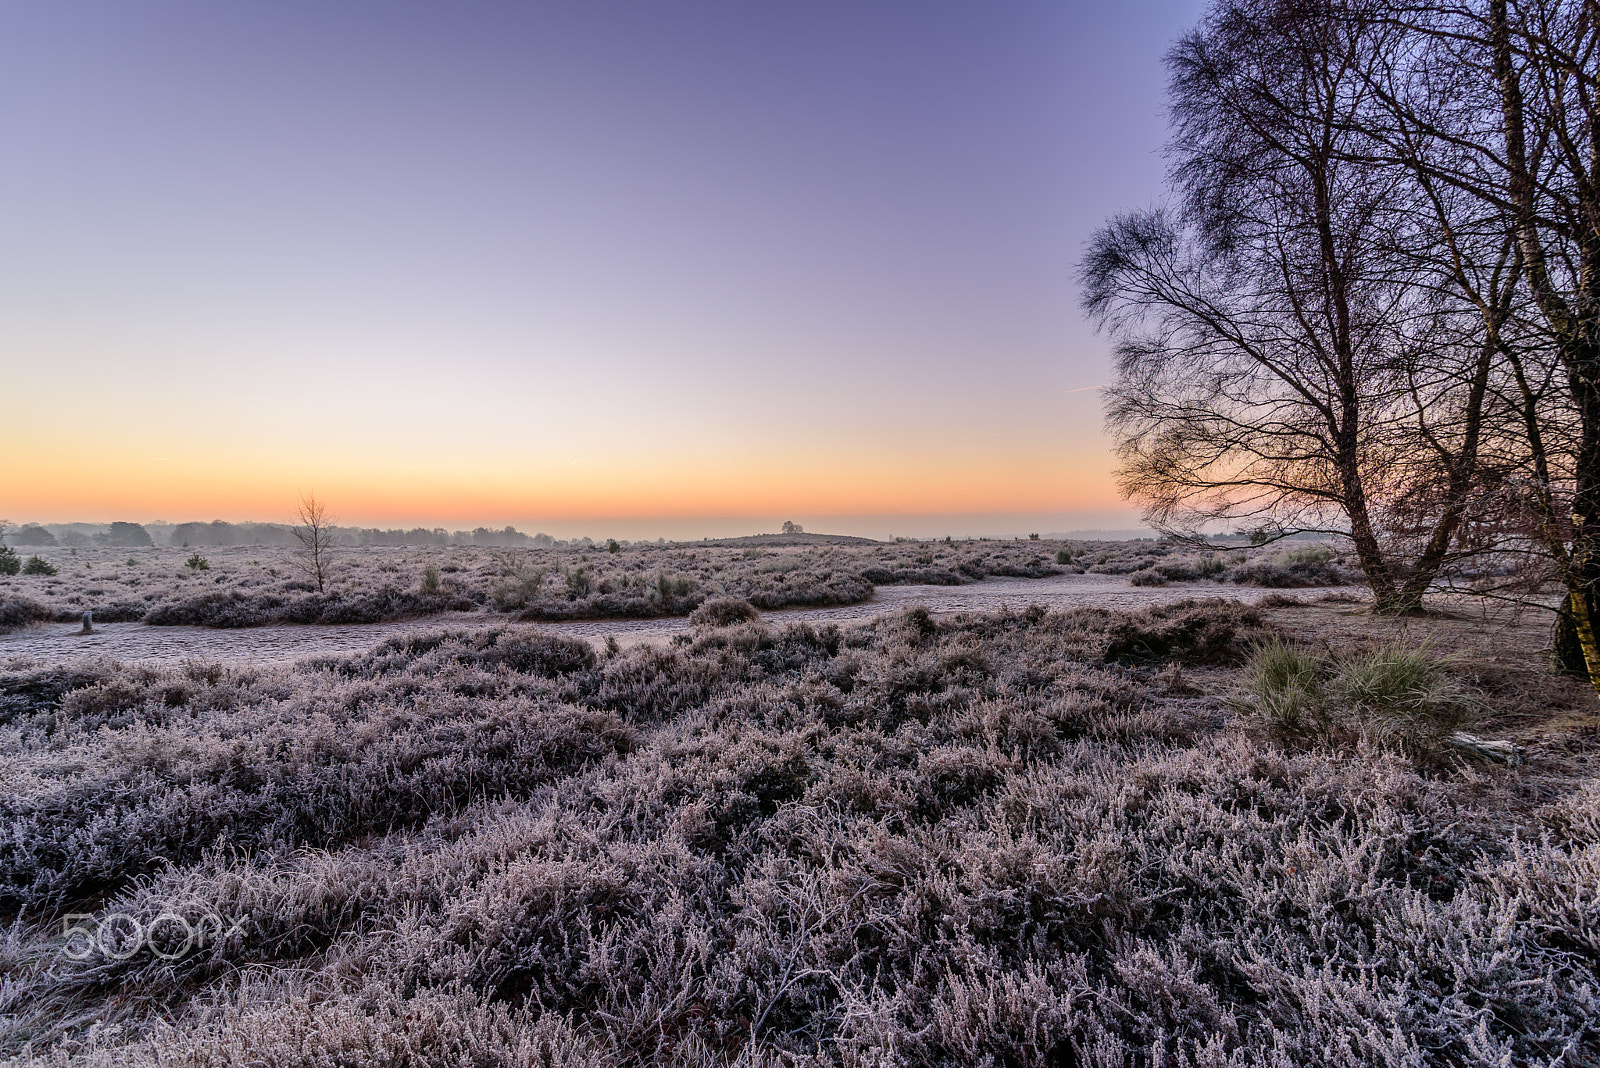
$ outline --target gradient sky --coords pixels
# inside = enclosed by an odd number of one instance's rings
[[[755,520],[793,518],[816,529],[987,534],[1023,522],[1054,528],[1134,525],[1112,486],[1096,386],[1107,380],[1107,345],[1080,320],[1071,273],[1090,231],[1109,214],[1155,201],[1162,181],[1162,52],[1201,12],[1198,2],[645,2],[627,3],[71,2],[10,5],[0,47],[0,449],[7,458],[0,513],[16,520],[281,519],[300,490],[315,489],[348,522],[664,533],[740,533]]]

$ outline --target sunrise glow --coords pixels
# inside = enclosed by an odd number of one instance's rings
[[[0,344],[6,371],[0,450],[11,457],[0,512],[14,521],[276,519],[313,487],[353,523],[513,523],[538,529],[603,521],[692,532],[695,518],[948,516],[931,526],[956,531],[1045,521],[1058,528],[1136,525],[1136,511],[1116,496],[1096,385],[1108,380],[1107,346],[1079,318],[1072,270],[1087,232],[1107,211],[1159,186],[1161,124],[1153,16],[1176,31],[1194,12],[1177,2],[1128,15],[1031,3],[998,14],[958,8],[650,11],[618,22],[581,6],[538,17],[509,8],[387,8],[376,22],[345,8],[283,12],[195,5],[41,9],[21,14],[1,49],[0,88],[33,104],[2,117],[13,165],[0,174],[0,198],[14,207],[0,257]],[[1111,72],[1141,71],[1136,87]]]

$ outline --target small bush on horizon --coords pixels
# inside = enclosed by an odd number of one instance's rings
[[[53,576],[59,574],[59,568],[39,556],[33,555],[21,566],[20,573],[30,575],[42,575]]]
[[[210,566],[209,561],[196,550],[185,562],[185,566],[192,571],[210,570]]]

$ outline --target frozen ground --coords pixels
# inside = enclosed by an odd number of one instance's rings
[[[438,629],[446,626],[505,625],[505,617],[483,613],[450,613],[407,622],[345,625],[278,625],[232,630],[187,626],[150,626],[139,623],[96,624],[96,634],[79,636],[76,624],[46,624],[0,636],[0,668],[8,661],[25,659],[46,665],[100,657],[129,662],[180,662],[188,659],[240,663],[271,663],[365,649],[384,636],[399,631]],[[1207,582],[1180,583],[1159,587],[1135,587],[1122,575],[1071,574],[1035,579],[995,578],[965,586],[905,585],[879,587],[869,601],[848,606],[770,611],[765,618],[790,622],[841,623],[863,620],[904,608],[922,606],[936,613],[981,612],[1024,608],[1033,603],[1052,609],[1086,606],[1134,608],[1198,597],[1224,597],[1251,603],[1277,591]],[[588,638],[598,644],[611,635],[622,645],[664,641],[690,628],[685,617],[638,620],[584,620],[514,625]],[[1298,591],[1313,598],[1324,591]]]

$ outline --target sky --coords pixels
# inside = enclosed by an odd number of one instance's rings
[[[1109,380],[1108,346],[1079,314],[1073,271],[1090,233],[1110,215],[1159,200],[1163,174],[1163,53],[1200,15],[1199,3],[641,0],[558,3],[53,2],[10,6],[0,46],[0,436],[0,514],[15,521],[284,519],[307,490],[359,525],[493,526],[635,537],[721,535],[772,529],[784,519],[839,533],[985,534],[1137,525],[1137,512],[1117,496],[1097,388]]]

